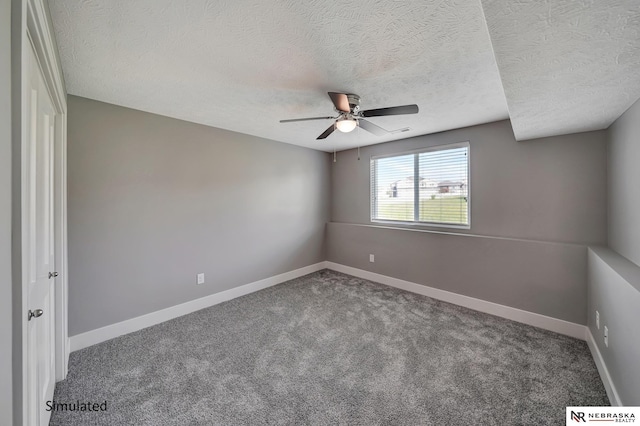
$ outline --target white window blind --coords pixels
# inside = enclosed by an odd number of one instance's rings
[[[373,221],[410,222],[445,225],[462,226],[469,226],[469,143],[464,143],[433,148],[390,156],[372,157],[371,162],[371,217]]]

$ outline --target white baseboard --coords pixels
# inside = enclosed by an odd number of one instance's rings
[[[586,326],[542,315],[499,304],[434,288],[368,271],[327,261],[326,268],[404,290],[423,295],[478,311],[490,314],[584,340],[586,340],[609,399],[612,406],[619,406],[623,405],[590,329]]]
[[[325,262],[321,262],[264,279],[204,297],[167,308],[127,320],[70,337],[70,345],[71,351],[76,351],[114,338],[119,336],[143,329],[169,320],[184,315],[242,296],[321,270],[325,268]]]
[[[586,341],[589,347],[611,403],[614,406],[622,406],[621,401],[591,332],[586,326],[507,306],[403,280],[332,262],[324,261],[218,293],[97,329],[70,337],[68,341],[72,352],[136,331],[239,297],[324,269],[329,269],[447,302],[472,309],[566,335]]]
[[[326,268],[390,286],[475,310],[537,327],[583,340],[585,340],[586,326],[507,306],[423,285],[360,269],[332,262],[326,261]]]
[[[597,369],[602,380],[608,397],[612,406],[623,406],[618,393],[606,366],[606,365],[593,336],[590,329],[587,327],[586,334],[586,340],[596,365]]]

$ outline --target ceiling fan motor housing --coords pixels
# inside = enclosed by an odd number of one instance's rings
[[[378,136],[385,136],[390,134],[390,132],[372,123],[364,118],[383,116],[407,114],[416,114],[419,110],[416,104],[372,109],[360,111],[360,98],[357,94],[352,94],[336,92],[327,92],[330,98],[338,115],[337,117],[317,117],[283,120],[279,122],[288,122],[332,119],[334,123],[315,139],[326,139],[333,131],[337,129],[345,133],[351,132],[358,126],[371,133]]]
[[[345,96],[347,96],[351,112],[355,113],[358,112],[360,105],[360,98],[358,95],[354,94],[348,94]]]

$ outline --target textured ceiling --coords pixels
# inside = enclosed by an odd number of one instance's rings
[[[640,0],[533,0],[481,0],[501,76],[514,132],[518,140],[606,128],[640,97]]]
[[[189,0],[49,0],[68,90],[71,94],[226,129],[326,151],[343,149],[510,118],[517,140],[606,128],[640,96],[640,0],[481,0],[386,0],[362,0],[355,3],[335,0]],[[416,103],[421,113],[414,115],[370,118],[372,122],[390,131],[410,126],[411,131],[378,137],[359,129],[346,135],[336,131],[324,141],[314,139],[331,124],[330,120],[280,124],[279,119],[335,115],[326,91],[358,93],[365,109]]]
[[[508,118],[506,103],[479,0],[402,1],[370,0],[351,2],[332,0],[297,0],[275,1],[252,0],[184,1],[150,0],[50,0],[50,7],[69,93],[89,98],[213,126],[322,150],[344,149]],[[409,132],[379,138],[360,129],[348,134],[336,132],[322,142],[314,139],[332,123],[325,121],[279,124],[280,119],[333,115],[333,108],[326,91],[341,91],[360,94],[363,109],[417,103],[421,112],[415,115],[371,118],[372,122],[388,130],[411,127]]]

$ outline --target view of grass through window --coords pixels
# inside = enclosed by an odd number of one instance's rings
[[[468,143],[463,146],[448,147],[402,155],[373,158],[371,162],[372,220],[434,223],[458,225],[469,225],[468,209]]]

